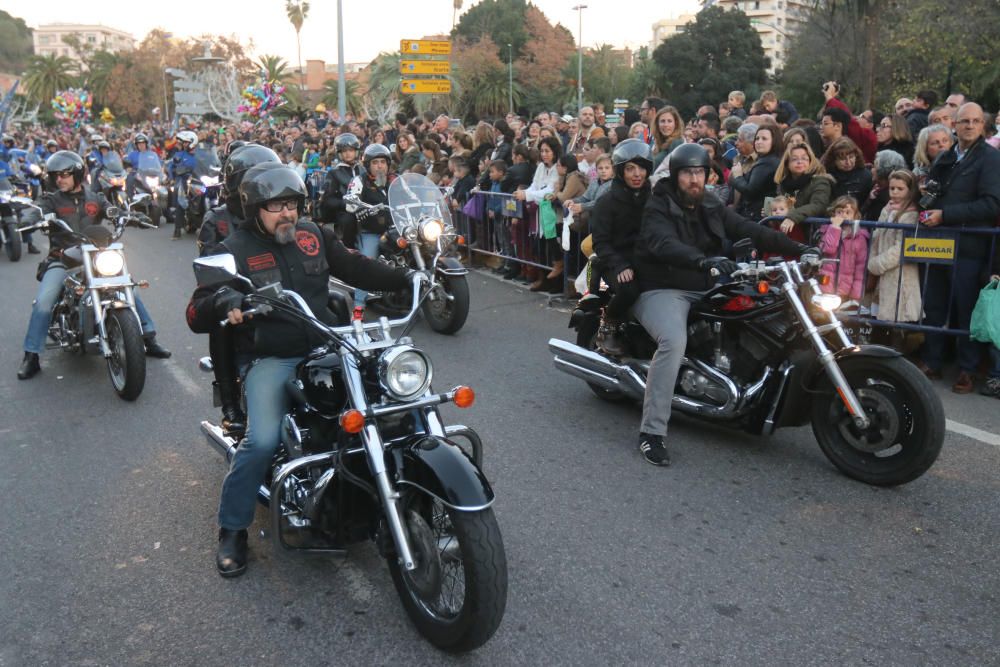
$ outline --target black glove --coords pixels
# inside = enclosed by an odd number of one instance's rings
[[[357,220],[362,221],[367,219],[376,213],[376,209],[372,208],[359,208],[355,214]]]
[[[799,249],[799,254],[800,258],[805,256],[810,255],[817,257],[821,257],[821,252],[818,247],[812,246],[801,245]]]
[[[728,276],[739,269],[738,263],[726,257],[710,257],[700,260],[699,264],[699,268],[706,271],[716,270],[719,274]]]
[[[225,319],[230,311],[237,308],[242,310],[245,295],[229,286],[223,286],[216,291],[213,296],[213,306],[215,314],[221,319]]]

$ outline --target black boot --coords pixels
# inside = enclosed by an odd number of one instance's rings
[[[247,530],[230,530],[220,527],[219,536],[219,542],[217,552],[217,570],[222,577],[229,578],[242,575],[247,569]]]
[[[222,425],[225,431],[231,434],[244,432],[246,428],[246,416],[240,406],[239,393],[238,387],[234,381],[227,379],[219,379],[218,384],[222,415]]]
[[[29,254],[40,254],[40,250],[32,243],[30,241],[27,245],[27,250]]]
[[[18,379],[23,380],[31,378],[41,370],[38,353],[29,352],[25,352],[23,360],[18,372]]]
[[[164,359],[171,358],[172,353],[156,341],[155,333],[144,337],[145,349],[146,356],[155,358]]]

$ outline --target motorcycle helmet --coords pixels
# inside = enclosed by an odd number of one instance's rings
[[[177,133],[177,140],[182,143],[185,143],[192,147],[196,146],[198,142],[198,136],[193,132],[189,130],[185,130]]]
[[[335,140],[335,149],[338,156],[343,150],[348,149],[360,150],[361,145],[359,140],[353,133],[344,133],[337,136]]]
[[[49,139],[46,143],[46,148],[50,150],[58,150],[58,143],[53,139]]]
[[[260,207],[265,203],[272,200],[297,198],[299,213],[302,213],[307,195],[305,184],[295,170],[281,163],[266,162],[254,166],[247,170],[239,187],[240,200],[242,207],[242,219],[247,220],[257,220]]]
[[[377,144],[372,144],[365,148],[363,155],[363,165],[366,171],[370,171],[370,164],[373,159],[380,158],[384,158],[387,162],[387,164],[391,164],[391,155],[389,150],[385,145],[375,143]]]
[[[95,144],[99,142],[104,140],[104,137],[99,134],[95,133],[90,136],[90,140],[89,140],[91,144]]]
[[[139,133],[135,135],[133,140],[133,144],[137,144],[141,142],[145,142],[148,149],[149,143],[148,137],[144,133]]]
[[[109,142],[107,141],[101,141],[97,143],[97,148],[100,150],[111,150],[111,146]]]
[[[46,170],[48,174],[49,182],[53,189],[57,189],[55,174],[61,172],[71,171],[73,175],[75,186],[80,185],[83,181],[85,170],[85,165],[83,160],[79,155],[74,152],[66,150],[61,150],[49,157],[46,161]]]
[[[2,141],[8,148],[13,146],[15,142],[14,137],[8,133],[4,133],[2,136]]]
[[[711,161],[707,150],[699,144],[685,144],[678,146],[668,156],[669,179],[671,183],[676,186],[679,172],[686,168],[699,168],[704,169],[707,176],[711,166]]]
[[[281,160],[273,150],[264,146],[253,143],[234,149],[226,159],[222,170],[225,192],[226,206],[230,213],[239,218],[243,218],[243,211],[239,193],[239,188],[245,175],[248,170],[258,164],[269,163],[281,164]]]
[[[633,163],[645,169],[647,175],[651,173],[653,169],[652,153],[649,145],[638,139],[632,138],[620,142],[615,148],[612,155],[612,162],[615,175],[618,179],[623,179],[625,167],[629,163]]]
[[[241,140],[234,140],[228,143],[225,150],[225,157],[228,159],[229,156],[238,149],[243,147],[249,145],[248,142]]]

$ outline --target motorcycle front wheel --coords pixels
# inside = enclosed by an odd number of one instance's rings
[[[10,223],[6,229],[8,239],[5,245],[5,251],[8,258],[11,262],[15,262],[19,261],[22,255],[22,238],[20,233],[16,231],[16,225]]]
[[[470,293],[466,276],[443,276],[438,284],[438,299],[424,301],[423,313],[430,327],[436,332],[444,334],[453,334],[461,329],[467,318],[470,306]]]
[[[395,553],[388,558],[392,579],[408,616],[421,634],[437,647],[448,652],[459,653],[474,650],[490,639],[502,622],[507,598],[507,563],[501,534],[492,509],[464,512],[445,507],[440,501],[420,493],[410,493],[404,498],[403,515],[416,565],[414,571],[406,571],[397,561]]]
[[[842,361],[841,368],[872,423],[866,430],[858,429],[832,384],[827,379],[820,387],[821,393],[812,400],[811,416],[813,431],[824,454],[842,472],[849,477],[876,486],[893,486],[910,482],[925,473],[937,459],[943,443],[945,427],[945,416],[941,402],[929,380],[912,364],[901,357],[885,358],[859,357]]]
[[[146,360],[141,328],[137,319],[131,311],[126,309],[119,309],[110,311],[105,321],[106,330],[111,354],[107,359],[109,375],[114,389],[121,398],[128,401],[135,401],[143,390],[146,373]]]

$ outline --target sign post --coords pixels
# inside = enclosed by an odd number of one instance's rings
[[[416,94],[447,95],[451,93],[451,83],[450,79],[434,78],[421,78],[422,75],[441,77],[451,74],[450,61],[439,57],[450,55],[452,46],[450,41],[434,40],[405,40],[400,40],[400,52],[403,58],[400,63],[400,73],[402,77],[400,83],[400,92],[407,95]]]

